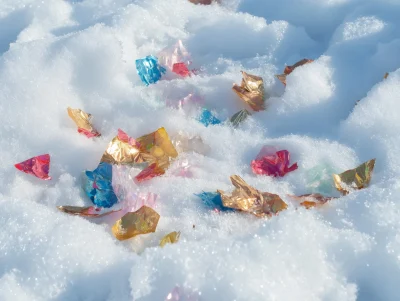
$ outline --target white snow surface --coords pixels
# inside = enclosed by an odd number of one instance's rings
[[[91,0],[73,1],[51,0],[0,0],[0,157],[0,300],[114,300],[163,301],[175,285],[197,293],[203,301],[293,301],[297,300],[352,301],[400,301],[400,136],[400,1],[394,0],[223,0],[221,5],[197,6],[183,0]],[[170,172],[141,185],[140,190],[158,193],[157,211],[161,216],[156,233],[140,236],[120,243],[111,234],[110,223],[66,215],[55,208],[59,205],[91,205],[80,187],[81,172],[95,168],[108,143],[120,128],[135,138],[163,126],[171,136],[183,131],[190,135],[199,135],[212,150],[205,156],[194,152],[180,155],[176,164],[185,159],[191,166],[192,178],[179,177]],[[267,220],[235,212],[219,214],[206,209],[194,194],[202,191],[231,190],[230,175],[237,174],[259,190],[282,195],[311,193],[307,174],[317,166],[328,166],[337,174],[373,158],[377,161],[370,187],[333,201],[323,208],[308,210],[290,204],[287,210]],[[246,106],[231,89],[233,83],[241,83],[241,70],[262,76],[269,97],[267,110],[254,114],[236,130],[226,124],[205,127],[191,116],[165,106],[166,99],[179,99],[190,93],[201,94],[207,107],[223,121]],[[144,86],[136,73],[135,60],[158,52],[180,40],[185,44],[201,74],[187,79],[162,80],[148,87]],[[299,169],[280,179],[253,175],[250,164],[264,144],[290,151],[292,162],[298,162]],[[51,154],[51,181],[42,181],[15,169],[14,163],[45,153]],[[92,140],[78,134],[66,111],[68,106],[85,110],[94,116],[94,125],[104,136]],[[316,59],[314,63],[298,68],[288,77],[286,90],[273,76],[302,58]],[[160,248],[157,244],[161,237],[172,231],[182,231],[179,243]],[[333,188],[329,194],[340,196]]]

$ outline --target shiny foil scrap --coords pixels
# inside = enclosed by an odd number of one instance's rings
[[[36,156],[25,161],[18,163],[14,165],[17,169],[24,172],[25,173],[33,175],[38,178],[42,179],[43,180],[51,180],[51,177],[49,175],[50,160],[50,156],[49,154],[46,154],[42,155]]]
[[[109,163],[101,162],[95,170],[91,171],[86,171],[84,174],[84,183],[83,187],[85,192],[90,199],[96,206],[101,207],[109,208],[118,202],[118,200],[112,186],[112,167]]]
[[[158,55],[159,59],[159,64],[165,66],[169,69],[174,72],[173,70],[174,68],[174,65],[179,64],[185,64],[186,68],[191,62],[191,57],[189,53],[185,47],[184,46],[182,40],[178,40],[176,44],[175,44],[171,47],[164,48]],[[178,69],[183,66],[181,65],[177,65],[175,68]]]
[[[202,200],[205,206],[217,212],[224,211],[233,211],[233,209],[232,208],[228,208],[223,205],[221,194],[217,192],[204,192],[203,190],[203,192],[199,194],[194,194]]]
[[[71,215],[75,215],[84,217],[99,218],[113,213],[118,211],[111,211],[105,212],[100,208],[99,208],[92,206],[87,207],[69,206],[57,206],[58,209],[63,212]]]
[[[160,80],[162,76],[166,71],[166,69],[159,65],[157,57],[150,55],[142,59],[137,59],[136,62],[136,66],[137,72],[139,76],[143,83],[147,86],[150,84],[155,83]]]
[[[113,225],[112,230],[115,237],[119,240],[124,240],[129,239],[138,235],[144,234],[151,233],[155,232],[160,216],[154,209],[144,206],[138,210],[134,212],[130,212],[126,214]]]
[[[173,72],[183,77],[191,76],[189,75],[191,74],[186,64],[181,62],[180,63],[176,63],[173,65],[172,72]]]
[[[368,186],[370,182],[376,159],[372,159],[362,164],[354,169],[348,170],[340,174],[335,174],[333,175],[335,186],[343,195],[347,194],[353,190],[357,190],[362,189]]]
[[[245,109],[234,114],[230,119],[230,121],[233,127],[236,128],[245,120],[252,114]]]
[[[212,112],[207,109],[203,109],[198,119],[199,123],[200,122],[207,127],[210,125],[214,125],[221,124],[221,121],[212,114]]]
[[[159,247],[163,247],[167,244],[173,244],[178,242],[180,237],[180,232],[177,232],[175,231],[168,234],[161,239],[159,245],[161,246]]]
[[[101,134],[95,129],[91,123],[91,114],[89,114],[79,109],[73,109],[69,107],[67,109],[69,117],[73,120],[78,128],[78,132],[84,135],[88,138],[97,137],[101,136]]]
[[[286,66],[284,70],[284,73],[276,76],[286,87],[286,76],[293,72],[296,68],[312,62],[315,60],[308,59],[304,59],[299,61],[298,62],[291,66]]]
[[[230,208],[247,212],[253,214],[258,217],[270,216],[274,215],[283,210],[287,209],[287,205],[278,195],[265,192],[261,192],[247,184],[242,178],[234,174],[231,178],[231,182],[236,188],[230,196],[219,190],[217,191],[221,194],[223,205]]]
[[[139,174],[135,176],[135,182],[140,183],[162,175],[165,173],[165,169],[160,167],[157,163],[153,163],[146,168],[142,170]]]
[[[243,78],[242,81],[241,86],[234,84],[232,88],[237,95],[245,102],[255,111],[265,110],[265,96],[263,80],[261,77],[249,74],[241,70]]]
[[[286,150],[275,151],[275,148],[268,146],[264,146],[261,150],[256,159],[251,162],[251,168],[255,174],[272,176],[275,177],[283,177],[288,173],[293,171],[297,169],[298,167],[297,163],[292,164],[294,165],[289,166],[290,162],[290,153]]]
[[[289,195],[291,196],[288,196],[295,200],[300,202],[300,206],[302,206],[308,209],[315,207],[319,207],[325,204],[329,201],[333,199],[337,199],[334,197],[327,197],[321,194],[317,193],[314,193],[310,194],[306,194],[298,196]]]

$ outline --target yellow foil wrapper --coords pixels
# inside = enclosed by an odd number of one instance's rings
[[[335,186],[342,194],[348,194],[351,190],[362,189],[368,186],[370,182],[376,159],[372,159],[362,164],[354,169],[348,170],[340,174],[335,174],[333,175]]]
[[[119,240],[124,240],[143,234],[151,233],[155,232],[160,216],[156,211],[151,208],[143,205],[140,209],[134,212],[130,212],[126,214],[113,225],[112,230],[115,237]]]
[[[255,111],[260,111],[265,109],[265,100],[263,80],[261,77],[249,74],[241,70],[243,77],[241,86],[234,84],[232,88],[240,98],[244,101]]]
[[[73,109],[69,107],[68,106],[67,110],[70,117],[75,123],[78,128],[78,129],[82,129],[86,131],[88,133],[92,133],[94,137],[95,136],[100,136],[100,134],[94,128],[91,123],[91,114],[89,114],[79,109]]]
[[[270,216],[274,215],[283,210],[287,209],[287,205],[278,195],[265,192],[261,192],[247,184],[242,178],[236,175],[230,177],[232,183],[236,188],[232,193],[232,195],[230,196],[219,190],[218,191],[221,195],[222,201],[224,206],[230,208],[239,210],[251,213],[259,217]]]
[[[177,232],[175,231],[168,234],[161,239],[159,244],[162,248],[163,247],[167,244],[172,244],[178,242],[180,237],[180,232]]]
[[[118,211],[111,211],[103,213],[101,213],[101,210],[92,206],[87,207],[69,206],[57,206],[58,209],[63,212],[71,215],[75,215],[85,217],[91,217],[95,218],[102,217]]]

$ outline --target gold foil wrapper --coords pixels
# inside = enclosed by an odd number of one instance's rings
[[[261,77],[249,74],[241,70],[243,77],[241,86],[234,84],[232,88],[239,97],[244,101],[255,111],[260,111],[265,109],[265,99],[263,79]]]
[[[277,75],[275,76],[286,86],[286,76],[293,72],[296,68],[312,62],[315,60],[308,59],[304,59],[295,63],[294,65],[290,66],[286,66],[283,74]]]
[[[278,195],[266,192],[261,192],[249,185],[240,177],[236,175],[230,177],[232,183],[236,188],[230,196],[219,190],[218,191],[221,195],[222,201],[224,206],[230,208],[247,212],[255,215],[258,217],[271,216],[283,210],[287,209],[287,205]]]
[[[296,196],[290,195],[290,197],[300,202],[300,206],[302,206],[308,209],[315,207],[320,207],[325,204],[329,201],[333,199],[337,199],[334,197],[327,197],[322,195],[322,194],[317,193],[313,193],[311,194],[306,194],[298,196]]]
[[[160,216],[156,211],[151,208],[146,206],[142,206],[138,211],[132,212],[127,213],[113,225],[112,230],[115,237],[119,240],[124,240],[129,239],[138,235],[144,234],[151,233],[155,232]]]
[[[73,120],[78,128],[78,129],[82,129],[86,131],[87,133],[91,133],[94,136],[100,136],[100,132],[99,134],[96,129],[92,126],[91,121],[92,116],[89,114],[79,109],[73,109],[69,107],[67,109],[69,117]]]
[[[69,206],[57,206],[58,209],[63,212],[71,215],[75,215],[85,217],[91,217],[96,218],[103,217],[107,215],[111,214],[118,211],[112,211],[101,213],[101,209],[91,206],[87,207]]]
[[[376,159],[372,159],[362,164],[354,169],[348,170],[340,174],[335,174],[333,175],[335,186],[342,194],[346,195],[353,190],[357,190],[362,189],[368,186],[370,182]]]
[[[167,244],[172,244],[178,242],[180,237],[180,232],[175,231],[168,234],[161,239],[159,244],[162,248],[163,247]]]

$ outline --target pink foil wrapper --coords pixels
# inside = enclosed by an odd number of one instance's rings
[[[49,175],[50,158],[50,154],[46,154],[38,156],[29,159],[25,161],[15,164],[15,167],[19,170],[37,177],[44,180],[50,180],[51,178]]]
[[[174,45],[173,46],[164,48],[158,55],[158,60],[159,64],[168,67],[172,72],[173,70],[174,64],[181,63],[183,63],[187,65],[185,66],[189,66],[191,62],[191,58],[189,53],[184,46],[181,40],[177,40],[179,41]]]
[[[203,106],[204,102],[204,99],[200,96],[193,93],[191,93],[186,96],[185,97],[178,100],[172,100],[168,99],[166,100],[166,104],[167,106],[172,108],[181,110],[188,114],[192,112],[194,113],[199,107]]]
[[[264,146],[261,150],[256,159],[251,162],[252,171],[256,174],[265,175],[277,177],[282,177],[288,173],[297,169],[298,167],[296,163],[289,167],[290,161],[290,155],[287,150],[283,150],[277,151],[276,148],[269,146]]]

